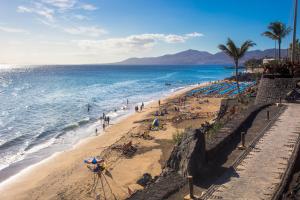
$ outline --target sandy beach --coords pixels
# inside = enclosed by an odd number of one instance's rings
[[[174,145],[173,135],[187,128],[198,126],[202,123],[213,119],[220,106],[221,98],[207,98],[203,99],[194,97],[189,97],[185,100],[181,100],[184,93],[196,87],[194,86],[173,93],[161,102],[160,109],[157,102],[153,102],[145,107],[142,112],[135,113],[126,118],[119,121],[107,128],[104,133],[86,139],[78,144],[72,149],[57,154],[46,160],[31,167],[1,185],[0,190],[0,199],[95,199],[97,195],[101,193],[100,183],[95,190],[91,191],[93,184],[93,173],[87,169],[86,164],[82,161],[88,157],[99,156],[105,159],[111,177],[107,176],[107,179],[115,196],[119,199],[123,199],[129,196],[128,191],[135,191],[143,187],[135,183],[141,178],[144,173],[149,173],[153,177],[158,176],[161,172],[165,162],[168,158]],[[157,130],[148,130],[154,118],[154,112],[161,110],[167,110],[167,114],[157,117],[160,122],[160,128]],[[130,141],[137,150],[133,155],[126,156],[117,148]],[[112,196],[108,188],[105,195],[110,199]],[[174,111],[174,106],[179,107],[180,111]]]

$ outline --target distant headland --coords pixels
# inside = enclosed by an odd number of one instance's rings
[[[123,65],[195,65],[214,64],[218,65],[223,64],[227,64],[232,63],[232,60],[222,52],[219,52],[215,54],[210,53],[206,51],[201,51],[189,49],[188,50],[173,54],[167,54],[162,56],[154,57],[134,58],[130,58],[120,62],[114,63],[112,64]],[[248,60],[252,58],[258,59],[268,57],[274,57],[274,49],[267,49],[265,50],[255,50],[247,52],[245,56],[241,60],[241,64]],[[281,55],[286,56],[287,54],[287,49],[281,49]]]

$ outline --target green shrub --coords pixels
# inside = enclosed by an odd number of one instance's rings
[[[222,128],[223,124],[220,122],[215,122],[210,129],[209,128],[208,134],[212,135],[216,133]]]
[[[178,144],[182,141],[184,133],[184,131],[182,131],[176,130],[176,131],[172,136],[173,142],[174,144]]]

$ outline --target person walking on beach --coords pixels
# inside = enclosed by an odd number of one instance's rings
[[[95,132],[95,133],[97,137],[97,133],[98,131],[96,127]]]
[[[108,126],[110,122],[110,119],[108,115],[107,120]]]
[[[142,106],[143,109],[144,107],[144,103],[143,101],[141,106]]]
[[[142,104],[140,107],[140,112],[142,112],[143,106]]]
[[[105,126],[106,126],[104,122],[102,126],[103,127],[103,131],[105,131]]]
[[[158,101],[158,105],[160,106],[161,105],[161,101],[159,99]]]

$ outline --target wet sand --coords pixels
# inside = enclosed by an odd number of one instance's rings
[[[4,184],[0,188],[0,199],[95,199],[98,194],[103,195],[103,191],[101,191],[101,183],[98,183],[96,189],[91,191],[94,184],[93,179],[93,173],[91,173],[83,162],[84,159],[93,156],[101,156],[106,160],[108,170],[112,177],[106,176],[114,194],[119,199],[123,199],[129,196],[128,190],[135,191],[143,188],[135,182],[145,173],[149,173],[153,177],[159,175],[174,146],[173,134],[180,132],[187,128],[212,120],[219,109],[221,98],[210,98],[204,104],[203,99],[194,97],[189,98],[183,103],[179,103],[178,100],[186,92],[193,88],[187,88],[174,93],[162,101],[161,110],[166,108],[168,112],[166,115],[157,117],[161,124],[159,130],[149,130],[149,126],[155,117],[154,113],[160,109],[157,102],[152,103],[146,106],[142,112],[133,114],[107,128],[104,133],[84,140],[77,145],[72,149],[59,153],[44,161],[20,173],[13,179]],[[137,150],[133,156],[125,156],[116,148],[130,141]],[[112,195],[107,185],[104,182],[105,194],[108,199],[112,199]],[[180,112],[174,111],[174,105],[180,108]]]

